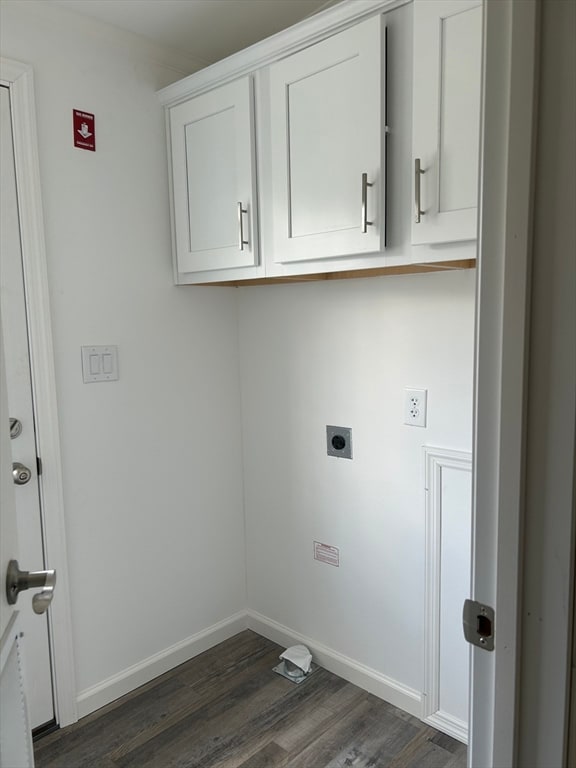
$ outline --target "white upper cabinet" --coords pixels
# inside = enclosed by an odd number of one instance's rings
[[[227,270],[258,265],[258,237],[253,86],[252,77],[248,76],[192,98],[168,109],[171,160],[173,232],[177,273],[216,272],[226,279]]]
[[[412,244],[420,244],[462,241],[476,238],[479,158],[482,28],[482,10],[480,0],[415,0],[414,7],[413,132],[413,177],[414,207],[412,227]]]
[[[430,264],[453,264],[455,268],[471,266],[475,256],[481,82],[481,0],[422,0],[399,4],[394,0],[369,0],[369,18],[364,1],[346,0],[299,24],[165,88],[159,93],[167,115],[170,167],[173,246],[176,283],[240,283],[244,281],[284,281],[400,271],[426,271]],[[420,223],[414,222],[415,193],[420,199]],[[414,173],[416,159],[423,173]]]
[[[382,16],[376,16],[282,60],[269,68],[270,122],[270,169],[273,200],[272,209],[272,260],[278,264],[333,259],[344,256],[380,252],[384,246],[384,219],[383,114],[385,74],[384,69],[384,37]]]

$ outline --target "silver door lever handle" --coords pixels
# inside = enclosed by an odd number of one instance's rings
[[[52,601],[54,594],[54,585],[46,586],[38,593],[33,596],[32,601],[32,608],[35,613],[40,615],[45,613]]]
[[[12,605],[16,603],[20,592],[29,589],[41,588],[41,592],[33,596],[32,606],[35,613],[40,614],[44,613],[52,601],[54,589],[56,581],[56,572],[54,569],[34,572],[24,571],[20,571],[17,560],[11,560],[8,566],[6,578],[6,594],[8,603]]]

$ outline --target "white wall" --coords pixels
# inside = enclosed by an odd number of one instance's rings
[[[4,0],[1,54],[32,64],[35,70],[40,150],[61,427],[78,691],[84,700],[108,679],[246,608],[242,474],[244,470],[249,600],[250,608],[418,691],[422,690],[424,553],[423,444],[470,450],[474,284],[473,271],[312,284],[235,289],[172,287],[167,180],[163,119],[154,91],[181,77],[187,64],[133,37],[43,4]],[[391,89],[391,174],[396,195],[390,205],[390,254],[399,256],[406,242],[411,190],[402,170],[410,166],[409,8],[396,12]],[[119,344],[120,380],[115,383],[83,385],[81,377],[80,345]],[[429,427],[425,430],[402,426],[403,388],[409,386],[429,389]],[[91,153],[72,148],[72,108],[96,113],[97,152]],[[325,424],[353,427],[354,459],[350,462],[325,455]],[[341,546],[342,564],[338,569],[312,561],[312,540]]]
[[[422,691],[424,592],[424,535],[423,444],[470,451],[475,271],[467,271],[349,281],[242,289],[240,304],[241,366],[249,605],[252,609],[415,690]],[[403,426],[403,388],[428,388],[428,428]],[[327,424],[353,427],[353,461],[326,456],[325,428]],[[313,561],[313,540],[341,547],[340,568]]]
[[[473,339],[475,271],[241,289],[239,312],[249,607],[260,614],[324,645],[419,693],[423,691],[424,575],[424,531],[423,444],[471,451]],[[412,8],[409,4],[386,14],[388,33],[388,113],[389,119],[387,252],[392,262],[426,259],[426,246],[410,246],[412,148],[411,144]],[[403,426],[404,387],[429,389],[429,418],[427,429]],[[353,461],[326,457],[325,428],[328,424],[353,427]],[[340,569],[313,560],[313,540],[341,547]],[[474,244],[458,244],[462,258],[474,257]],[[454,245],[435,248],[438,259]]]
[[[236,300],[233,290],[178,288],[172,286],[167,178],[163,115],[154,91],[189,73],[186,62],[119,31],[49,6],[30,2],[2,2],[1,55],[31,64],[35,73],[41,175],[45,219],[61,433],[78,694],[245,608],[245,594],[236,319]],[[114,383],[84,385],[81,378],[80,345],[118,344],[121,380]],[[76,108],[96,114],[96,153],[72,148],[72,110]]]

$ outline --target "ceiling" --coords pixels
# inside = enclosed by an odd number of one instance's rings
[[[196,61],[199,66],[208,65],[292,25],[301,20],[337,2],[339,0],[49,0],[55,5],[135,33],[156,43],[180,51]]]

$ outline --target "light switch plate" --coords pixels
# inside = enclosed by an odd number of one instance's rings
[[[83,379],[84,383],[89,383],[119,380],[118,363],[118,348],[114,345],[107,345],[105,346],[85,346],[81,347],[82,357],[82,365]]]

